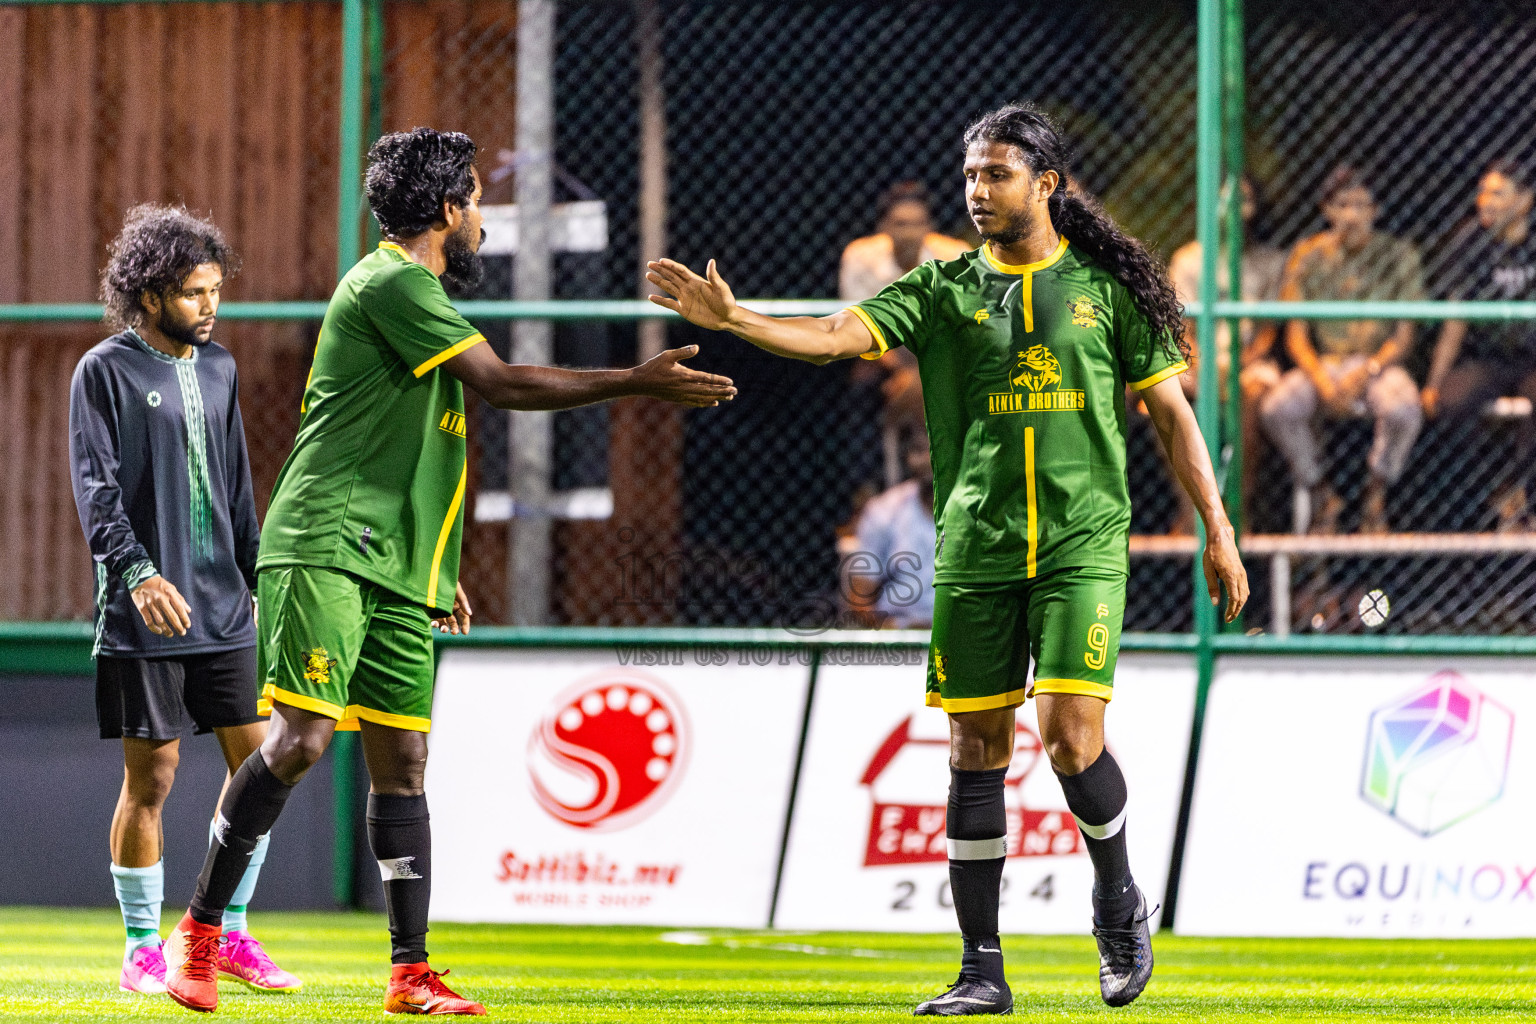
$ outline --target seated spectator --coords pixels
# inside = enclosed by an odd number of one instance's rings
[[[1506,158],[1493,162],[1482,175],[1476,200],[1477,217],[1452,236],[1433,275],[1439,296],[1455,300],[1536,300],[1536,236],[1531,227],[1536,186],[1532,171]],[[1536,404],[1536,324],[1530,321],[1486,322],[1447,321],[1441,329],[1422,396],[1423,409],[1429,416],[1473,417],[1499,396],[1522,396]],[[1528,481],[1536,451],[1536,421],[1527,415],[1519,424],[1514,458],[1500,459],[1494,500],[1500,533],[1530,529]]]
[[[907,431],[906,465],[912,477],[869,500],[859,517],[854,543],[843,559],[844,593],[857,620],[875,628],[924,628],[931,627],[934,601],[932,582],[936,542],[936,529],[933,514],[933,481],[931,456],[926,429]]]
[[[879,198],[877,233],[850,241],[842,253],[839,277],[840,300],[851,303],[870,298],[911,270],[930,260],[953,260],[975,247],[966,242],[935,232],[928,190],[918,181],[903,181],[890,186]],[[856,389],[879,389],[883,414],[883,454],[881,478],[884,486],[894,485],[901,477],[900,453],[895,437],[908,429],[923,429],[922,393],[915,359],[906,348],[897,348],[874,361],[859,361],[849,371]]]
[[[1320,413],[1331,418],[1371,415],[1375,421],[1373,442],[1365,460],[1369,475],[1363,493],[1360,530],[1367,533],[1387,532],[1386,492],[1400,477],[1423,422],[1418,388],[1399,362],[1410,346],[1414,332],[1409,321],[1295,321],[1286,324],[1286,345],[1295,365],[1262,401],[1260,415],[1266,434],[1287,459],[1297,491],[1294,529],[1298,532],[1336,533],[1342,502],[1325,480],[1314,419]],[[1330,229],[1298,242],[1287,261],[1281,291],[1281,300],[1416,300],[1424,297],[1418,252],[1406,242],[1374,229],[1377,208],[1372,190],[1358,170],[1342,166],[1331,173],[1322,188],[1321,207]]]
[[[839,279],[841,300],[852,303],[869,298],[922,263],[934,259],[952,261],[971,249],[965,242],[934,232],[930,201],[926,188],[918,181],[903,181],[891,186],[879,198],[877,234],[856,238],[846,246],[842,255]]]
[[[1246,317],[1239,324],[1240,385],[1243,398],[1243,445],[1249,456],[1244,462],[1243,494],[1250,494],[1253,468],[1259,403],[1280,379],[1280,368],[1272,353],[1279,329],[1272,323],[1258,324]],[[1241,272],[1241,296],[1244,301],[1267,301],[1278,297],[1286,257],[1280,248],[1253,240],[1252,229],[1259,207],[1258,191],[1246,176],[1241,179],[1241,215],[1244,232]],[[1202,268],[1202,245],[1195,239],[1176,249],[1169,264],[1169,275],[1181,303],[1187,304],[1198,301]],[[1231,356],[1230,323],[1224,319],[1216,323],[1217,377],[1225,399]],[[1186,493],[1170,476],[1171,490],[1181,507],[1168,532],[1185,535],[1193,532],[1194,511]],[[1230,297],[1230,275],[1226,252],[1220,254],[1217,265],[1218,293],[1223,298]],[[1191,369],[1183,375],[1184,390],[1191,399],[1196,395],[1198,374],[1192,359]],[[1197,351],[1194,320],[1186,319],[1185,328],[1191,351]]]

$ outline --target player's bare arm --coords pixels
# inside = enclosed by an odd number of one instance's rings
[[[520,410],[561,410],[624,397],[648,397],[692,407],[714,407],[735,397],[736,391],[731,378],[692,370],[681,363],[698,353],[697,345],[664,351],[641,365],[626,369],[577,370],[568,368],[504,363],[486,344],[476,345],[445,362],[442,367],[496,408]]]
[[[647,280],[665,290],[666,295],[650,295],[651,301],[706,329],[727,331],[775,355],[807,361],[820,365],[877,350],[876,341],[866,325],[854,313],[844,310],[827,317],[769,317],[741,307],[711,259],[702,277],[681,263],[666,258],[648,263]]]
[[[1206,446],[1197,422],[1177,378],[1169,378],[1141,391],[1153,423],[1178,479],[1202,517],[1207,539],[1202,561],[1212,604],[1219,604],[1222,586],[1226,589],[1225,621],[1230,622],[1240,613],[1249,596],[1248,579],[1237,549],[1233,528],[1224,510]]]
[[[135,606],[149,629],[160,636],[169,638],[175,635],[185,635],[191,625],[189,606],[177,588],[162,576],[156,574],[131,591]]]

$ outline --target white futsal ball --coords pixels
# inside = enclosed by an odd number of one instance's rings
[[[1391,607],[1389,597],[1381,589],[1375,589],[1362,596],[1358,605],[1358,613],[1365,626],[1374,628],[1381,625],[1390,615]]]

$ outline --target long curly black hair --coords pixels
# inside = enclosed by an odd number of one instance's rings
[[[443,203],[466,206],[474,188],[472,170],[477,147],[466,134],[418,127],[410,131],[385,134],[369,149],[365,185],[368,202],[382,232],[388,237],[407,238],[421,234],[442,218]]]
[[[972,123],[963,134],[966,147],[979,141],[1003,143],[1016,147],[1036,176],[1053,169],[1061,181],[1047,203],[1054,228],[1069,239],[1074,247],[1103,267],[1131,292],[1135,306],[1148,320],[1164,346],[1186,359],[1190,358],[1182,323],[1183,311],[1163,263],[1138,240],[1122,232],[1096,200],[1078,191],[1069,177],[1070,151],[1057,125],[1047,114],[1032,105],[1014,104],[992,111]]]
[[[199,265],[218,264],[226,280],[238,271],[238,259],[215,224],[191,214],[184,206],[144,203],[128,210],[123,229],[110,245],[108,262],[101,274],[100,297],[105,306],[106,320],[116,328],[139,327],[147,314],[140,299],[145,290],[160,296],[178,288]]]

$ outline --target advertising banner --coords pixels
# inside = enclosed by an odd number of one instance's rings
[[[944,823],[949,779],[947,715],[922,705],[926,665],[919,661],[899,667],[825,664],[820,668],[776,921],[783,928],[943,932],[957,927],[949,887]],[[1196,680],[1191,657],[1127,653],[1120,657],[1114,697],[1107,714],[1107,742],[1127,776],[1130,796],[1126,829],[1133,871],[1151,904],[1162,900],[1186,760]],[[1033,700],[1018,713],[1014,756],[1006,784],[1009,833],[1000,924],[1004,932],[1078,933],[1090,930],[1092,866],[1039,739]]]
[[[1536,936],[1536,751],[1529,734],[1536,721],[1536,687],[1530,662],[1464,657],[1427,659],[1222,659],[1210,695],[1176,921],[1178,932],[1197,935],[1503,937]]]
[[[764,927],[767,922],[809,677],[808,659],[791,649],[738,650],[712,646],[693,649],[449,651],[439,665],[427,782],[434,832],[433,919],[470,922],[539,922]]]

